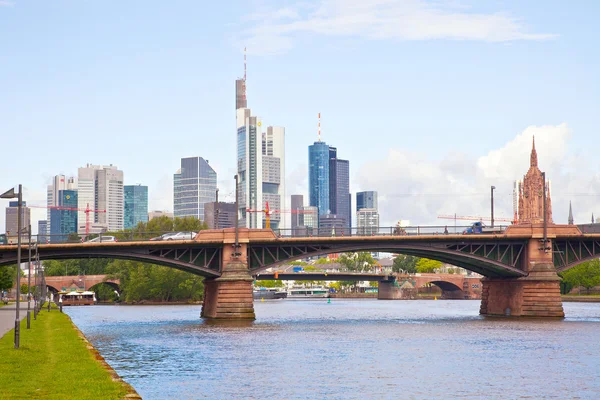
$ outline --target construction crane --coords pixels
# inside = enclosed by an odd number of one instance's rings
[[[274,210],[269,208],[269,203],[266,201],[264,210],[259,210],[247,208],[245,212],[256,213],[265,213],[265,228],[270,229],[270,225],[271,215],[276,214],[286,213],[299,214],[310,213],[313,211],[295,210]]]
[[[88,202],[85,209],[73,207],[55,206],[46,206],[34,205],[28,206],[34,208],[45,208],[58,210],[73,211],[81,211],[85,213],[86,217],[86,223],[85,227],[86,227],[85,233],[86,237],[89,235],[90,221],[90,213],[106,213],[106,210],[100,210],[90,209]]]
[[[438,219],[464,220],[477,221],[487,221],[492,219],[488,217],[478,216],[467,216],[447,215],[438,215]],[[507,218],[498,217],[494,217],[494,221],[513,222],[513,219]]]

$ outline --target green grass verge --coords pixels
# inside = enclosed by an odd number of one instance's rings
[[[25,319],[21,325],[20,349],[14,349],[14,332],[10,331],[0,339],[0,399],[122,399],[128,392],[127,385],[122,382],[114,381],[109,372],[96,357],[94,353],[87,348],[88,344],[78,333],[68,316],[54,309],[49,313],[45,307],[38,315],[37,320],[31,320],[31,329],[27,330]]]

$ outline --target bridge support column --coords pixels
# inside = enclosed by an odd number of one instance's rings
[[[395,280],[390,280],[386,281],[378,281],[378,300],[407,300],[416,298],[416,289],[412,288],[401,288]]]
[[[527,277],[512,279],[482,279],[483,287],[480,314],[485,315],[505,315],[525,317],[564,317],[564,314],[560,292],[560,280],[553,265],[549,263],[542,263],[536,264],[532,263],[532,268]]]
[[[215,279],[205,280],[204,298],[201,315],[202,318],[223,319],[255,319],[255,314],[253,306],[253,293],[252,286],[253,278],[250,276],[247,265],[240,261],[230,261],[223,268],[222,275]]]

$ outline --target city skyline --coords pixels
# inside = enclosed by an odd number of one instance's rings
[[[472,4],[469,11],[438,2],[414,2],[406,15],[438,15],[447,21],[460,21],[434,33],[425,20],[412,35],[359,19],[338,35],[341,21],[358,13],[357,8],[326,9],[322,17],[331,22],[331,31],[318,31],[312,10],[291,2],[287,20],[276,3],[266,2],[260,11],[242,3],[237,7],[210,6],[211,13],[190,2],[170,6],[177,16],[159,32],[131,36],[132,26],[118,22],[116,9],[105,5],[13,1],[11,7],[0,6],[0,36],[19,37],[19,46],[3,41],[0,54],[6,72],[0,78],[0,134],[18,148],[30,148],[31,162],[23,162],[17,153],[6,154],[5,165],[18,166],[0,177],[0,184],[7,189],[22,182],[28,203],[45,204],[45,187],[57,172],[73,176],[73,167],[90,161],[119,165],[131,183],[143,182],[149,186],[149,209],[170,210],[172,175],[182,155],[179,142],[199,146],[214,137],[232,137],[232,81],[242,75],[243,48],[247,45],[249,102],[262,119],[285,126],[288,149],[304,148],[316,137],[315,112],[324,111],[323,125],[329,142],[344,145],[344,158],[353,161],[349,191],[378,190],[382,226],[403,218],[417,224],[437,223],[437,214],[489,214],[489,186],[496,185],[497,215],[507,217],[512,215],[512,182],[521,178],[531,138],[535,133],[541,168],[551,180],[556,222],[566,222],[571,199],[575,221],[589,221],[592,213],[600,214],[598,162],[594,156],[595,111],[600,105],[596,72],[600,63],[593,38],[584,27],[593,26],[594,3],[584,8],[559,3],[543,10],[515,1],[483,6]],[[233,201],[233,176],[236,170],[232,140],[209,149],[213,166],[218,172],[222,200]],[[308,195],[306,156],[287,150],[286,192]],[[66,143],[80,142],[82,136],[94,138],[94,147],[83,147],[67,157],[58,156]],[[38,18],[48,13],[62,15],[42,31]],[[146,10],[149,21],[162,21],[163,6]],[[478,30],[477,18],[491,18],[487,35]],[[133,5],[123,4],[117,15],[136,15]],[[33,209],[32,222],[45,218],[46,210]],[[108,49],[105,38],[133,37],[130,43],[115,39]],[[259,12],[265,17],[255,26],[248,17]],[[304,42],[308,34],[320,39],[309,46]],[[293,23],[301,21],[308,29],[299,32]],[[131,58],[131,45],[138,49],[139,57]],[[397,11],[399,2],[389,2],[387,7]],[[256,33],[260,27],[269,35],[259,37]],[[376,3],[363,6],[376,11]],[[44,172],[40,174],[40,160],[44,160]],[[158,50],[167,49],[167,58]]]

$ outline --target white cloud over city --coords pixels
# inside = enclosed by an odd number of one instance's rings
[[[579,158],[568,151],[569,143],[572,133],[566,123],[554,126],[530,126],[501,147],[478,157],[471,157],[467,154],[448,154],[441,160],[432,160],[425,152],[421,154],[403,149],[391,149],[380,162],[367,164],[360,167],[354,183],[362,190],[377,190],[379,194],[379,205],[382,225],[390,225],[400,220],[408,220],[413,224],[425,224],[452,225],[455,221],[438,219],[438,215],[451,214],[488,217],[490,213],[490,186],[495,185],[495,216],[512,218],[512,197],[513,181],[522,179],[529,167],[532,139],[535,134],[540,170],[545,171],[551,183],[553,208],[555,222],[567,223],[569,201],[572,200],[576,223],[586,223],[591,221],[591,213],[600,214],[600,174],[593,172],[590,161]],[[458,225],[466,225],[469,221],[458,221]]]
[[[395,0],[320,0],[314,3],[299,2],[294,6],[270,9],[263,9],[243,18],[240,42],[247,47],[250,54],[273,54],[284,53],[293,47],[295,41],[302,37],[309,38],[316,35],[335,37],[358,37],[376,40],[429,40],[438,39],[501,42],[520,40],[542,40],[556,37],[551,33],[533,33],[521,19],[506,12],[476,13],[469,8],[454,1]]]

